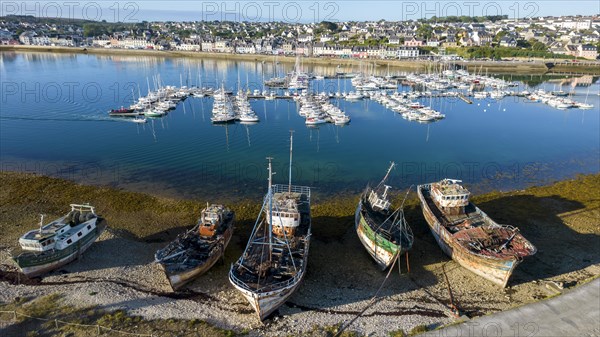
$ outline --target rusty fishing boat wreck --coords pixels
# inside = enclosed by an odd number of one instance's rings
[[[70,204],[71,210],[65,215],[44,225],[44,216],[42,214],[38,229],[32,230],[23,235],[19,240],[21,252],[13,255],[12,259],[22,272],[28,277],[36,277],[60,267],[78,258],[91,246],[107,227],[106,221],[95,213],[94,207],[87,204]]]
[[[190,230],[180,235],[172,242],[164,248],[157,251],[155,255],[155,260],[164,271],[173,290],[177,290],[187,283],[209,270],[224,254],[226,248],[230,241],[233,232],[234,212],[222,205],[208,205],[203,209],[197,224]]]
[[[417,189],[423,213],[433,235],[443,251],[462,266],[478,275],[505,288],[512,273],[525,257],[530,256],[536,253],[536,247],[521,235],[518,228],[508,225],[498,224],[476,206],[469,201],[470,192],[460,184],[460,180],[445,179],[439,182],[429,184],[419,185]]]
[[[391,204],[388,193],[390,186],[385,185],[391,171],[394,167],[396,163],[392,162],[386,174],[380,183],[374,188],[367,186],[358,203],[355,214],[355,226],[357,234],[362,244],[378,265],[383,270],[387,269],[394,261],[397,255],[406,253],[412,246],[414,239],[412,231],[405,219],[403,209],[403,203],[399,208],[394,211],[390,210]]]
[[[261,321],[265,319],[291,296],[299,286],[306,272],[311,234],[310,188],[303,186],[295,186],[291,184],[291,155],[292,151],[290,145],[290,180],[288,185],[272,185],[272,158],[268,158],[268,190],[263,202],[261,210],[242,256],[231,267],[229,277],[231,283],[248,301],[254,309]],[[294,139],[291,135],[290,142]]]

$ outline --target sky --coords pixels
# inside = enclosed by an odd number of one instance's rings
[[[98,21],[105,20],[109,22],[174,21],[211,21],[215,20],[240,21],[282,21],[290,23],[299,23],[329,21],[335,22],[352,20],[361,21],[384,19],[390,21],[394,21],[457,15],[475,16],[492,15],[506,15],[510,18],[521,18],[525,17],[600,14],[600,1],[596,0],[562,0],[520,1],[512,0],[476,1],[472,0],[450,1],[415,0],[409,1],[387,0],[350,0],[328,1],[305,0],[285,1],[274,0],[256,1],[194,1],[190,0],[160,1],[156,0],[130,1],[103,0],[89,1],[62,0],[44,1],[3,0],[0,4],[0,15],[31,15],[42,17],[84,18]]]

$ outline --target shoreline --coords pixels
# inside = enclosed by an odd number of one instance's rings
[[[225,263],[217,266],[188,286],[177,300],[167,294],[164,277],[151,262],[155,251],[194,222],[207,196],[181,200],[101,186],[83,185],[61,179],[15,172],[0,172],[3,191],[0,195],[0,228],[5,239],[0,254],[0,281],[7,290],[0,295],[0,309],[19,298],[24,299],[59,293],[64,304],[84,309],[92,305],[107,310],[125,310],[128,315],[140,316],[145,320],[200,320],[212,326],[258,336],[303,335],[316,331],[325,331],[349,320],[367,304],[385,275],[378,270],[357,239],[353,224],[356,195],[326,198],[313,206],[313,236],[308,272],[303,285],[264,325],[258,324],[249,306],[227,282],[227,268],[241,253],[260,207],[260,200],[245,200],[229,206],[236,211],[236,231],[225,255]],[[506,310],[554,296],[600,275],[600,252],[590,244],[597,241],[600,230],[596,220],[600,217],[600,174],[596,173],[520,190],[488,193],[474,197],[474,202],[492,217],[502,223],[516,224],[540,252],[524,262],[515,272],[508,288],[502,289],[461,268],[442,253],[426,227],[417,201],[413,194],[405,205],[406,217],[415,235],[415,243],[410,254],[411,273],[406,275],[406,265],[402,265],[403,274],[393,273],[383,289],[382,299],[349,329],[360,335],[386,336],[391,332],[401,330],[408,332],[420,326],[430,329],[454,322],[449,310],[448,287],[444,279],[446,273],[454,294],[455,302],[466,316],[475,317]],[[110,229],[80,259],[32,284],[13,284],[7,280],[7,252],[16,246],[18,237],[35,224],[37,213],[46,213],[52,218],[63,214],[69,202],[79,202],[82,198],[92,204],[107,220]],[[557,237],[562,241],[559,249],[556,244]]]
[[[274,55],[250,54],[232,54],[182,51],[132,50],[125,49],[68,47],[48,46],[32,46],[20,45],[18,46],[0,46],[0,51],[59,53],[105,55],[139,56],[152,57],[179,58],[210,59],[240,61],[267,62],[273,62]],[[480,71],[501,74],[532,74],[563,73],[600,74],[600,62],[593,66],[586,66],[575,63],[569,65],[562,63],[550,69],[544,61],[536,60],[534,62],[520,61],[511,62],[475,61],[462,61],[452,62],[466,68],[470,71]],[[350,59],[303,57],[302,62],[309,65],[326,66],[358,67],[364,61],[368,63],[376,63],[381,69],[388,66],[397,70],[416,71],[425,71],[432,66],[432,61],[414,60]],[[277,60],[282,63],[293,64],[297,59],[293,56],[278,56]]]

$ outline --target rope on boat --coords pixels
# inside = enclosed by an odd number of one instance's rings
[[[427,290],[426,286],[424,286],[418,282],[409,274],[408,275],[408,279],[413,282],[416,286],[418,286],[420,290],[424,291],[427,295],[443,307],[446,308],[449,313],[454,317],[459,318],[458,313],[460,313],[460,311],[454,311],[459,309],[453,305],[449,306],[443,302],[430,292]],[[445,274],[445,269],[444,265],[452,261],[449,261],[443,265],[432,270],[430,271],[434,272],[438,271],[438,270],[443,268],[444,276]],[[451,271],[457,268],[456,265],[454,268],[450,269],[450,271]]]
[[[452,310],[452,314],[456,316],[456,317],[460,317],[460,311],[454,302],[454,298],[450,284],[449,280],[446,273],[445,268],[446,263],[442,264],[442,269],[447,286],[449,294],[450,302],[450,306]]]
[[[368,309],[374,304],[375,304],[376,300],[379,296],[379,294],[393,270],[396,262],[400,255],[400,250],[398,250],[391,266],[385,278],[375,294],[371,299],[367,305],[352,319],[347,323],[341,325],[338,331],[333,337],[339,337],[343,332],[346,329],[356,320]]]

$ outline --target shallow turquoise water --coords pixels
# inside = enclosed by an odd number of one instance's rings
[[[455,99],[423,99],[448,117],[430,125],[407,121],[373,101],[339,102],[340,106],[352,119],[351,124],[344,127],[324,125],[318,129],[307,128],[302,117],[298,116],[296,103],[290,100],[253,101],[252,105],[261,119],[257,125],[214,126],[210,122],[211,98],[189,98],[167,116],[142,125],[107,117],[107,110],[131,103],[131,90],[144,96],[158,74],[165,85],[195,85],[216,86],[223,82],[228,89],[235,90],[238,80],[252,89],[261,87],[262,77],[272,77],[274,64],[265,63],[134,57],[2,52],[1,60],[0,158],[2,169],[42,173],[87,182],[188,197],[211,195],[236,196],[259,195],[266,184],[266,156],[275,157],[275,182],[287,182],[289,141],[289,130],[294,128],[294,182],[315,187],[315,193],[322,195],[359,191],[368,181],[379,180],[391,160],[399,164],[390,181],[398,189],[447,177],[460,178],[483,189],[520,187],[583,173],[598,172],[600,155],[599,84],[591,84],[587,101],[597,107],[593,110],[557,110],[540,103],[526,103],[520,98],[506,98],[500,101],[484,100],[471,105]],[[349,81],[325,80],[317,83],[319,90],[352,90]],[[589,87],[576,87],[574,99],[584,101]],[[332,73],[336,68],[319,68],[314,71]],[[554,89],[555,83],[543,83],[542,87]],[[278,66],[280,73],[290,68]]]

